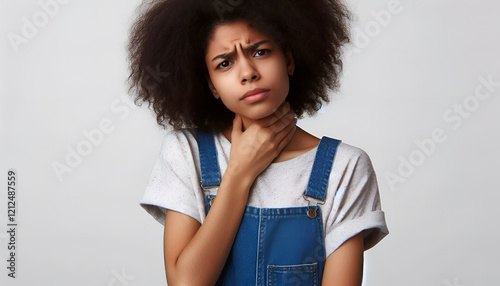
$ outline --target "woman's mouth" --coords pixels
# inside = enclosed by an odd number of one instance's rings
[[[265,89],[257,88],[246,92],[240,99],[241,100],[246,102],[251,103],[257,102],[263,100],[267,95],[270,90],[269,89]]]

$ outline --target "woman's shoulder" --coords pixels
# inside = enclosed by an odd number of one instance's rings
[[[191,137],[195,138],[194,137],[194,133],[193,129],[186,128],[183,128],[179,129],[172,129],[166,130],[163,141],[171,142],[175,142],[185,140],[190,140]]]
[[[196,140],[193,129],[182,128],[184,129],[173,129],[166,131],[166,132],[163,138],[161,152],[164,157],[169,157],[179,155],[184,155],[191,152],[193,148],[197,148],[195,144],[196,144]]]
[[[373,171],[373,168],[371,160],[367,152],[363,149],[345,142],[341,141],[342,142],[338,145],[334,160],[334,166],[345,169],[352,169],[361,170],[370,173]]]
[[[346,143],[345,141],[339,140],[341,141],[337,149],[337,153],[344,157],[353,158],[357,158],[364,157],[369,158],[369,156],[365,150],[360,147],[350,144],[352,143]]]

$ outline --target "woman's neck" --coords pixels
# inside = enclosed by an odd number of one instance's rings
[[[314,148],[318,145],[320,139],[310,134],[297,126],[295,133],[290,141],[287,145],[273,162],[280,162],[292,159]],[[232,124],[229,127],[222,131],[223,134],[230,143],[231,141]],[[253,121],[251,123],[247,122],[248,125],[245,125],[245,121],[242,122],[244,126],[248,127]]]
[[[243,130],[241,131],[244,131],[254,122],[256,121],[253,119],[248,118],[244,117],[241,117],[243,125]]]

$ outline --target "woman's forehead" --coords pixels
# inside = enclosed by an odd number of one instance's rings
[[[236,45],[244,47],[265,40],[272,42],[272,39],[266,35],[258,31],[246,22],[241,21],[240,21],[217,25],[214,29],[214,31],[208,42],[207,52],[207,56],[214,53],[233,51]]]

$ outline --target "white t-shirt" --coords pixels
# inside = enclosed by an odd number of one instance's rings
[[[344,242],[364,230],[364,246],[366,250],[372,247],[388,234],[384,213],[381,207],[376,177],[369,157],[363,150],[341,142],[337,149],[330,176],[324,205],[320,206],[325,236],[326,256],[330,254]],[[149,184],[140,203],[143,208],[163,225],[167,208],[188,215],[203,224],[205,216],[205,194],[216,195],[217,188],[209,189],[208,193],[202,189],[201,184],[198,145],[193,133],[187,129],[171,131],[165,136],[159,157],[153,169]],[[303,198],[317,147],[299,156],[286,161],[271,164],[256,179],[250,191],[247,204],[255,207],[266,208],[296,207],[307,206],[307,201]],[[215,140],[221,177],[228,165],[231,143],[220,133],[215,135]]]

